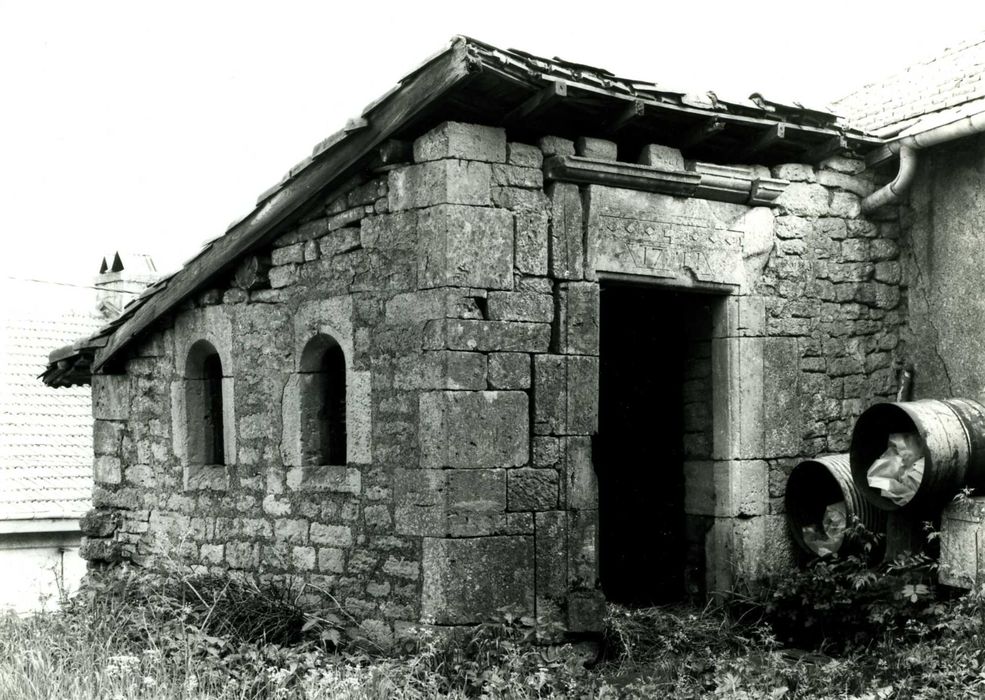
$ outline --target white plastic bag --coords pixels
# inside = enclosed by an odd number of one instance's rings
[[[872,464],[867,473],[867,479],[869,486],[880,491],[881,495],[900,506],[907,504],[912,499],[919,487],[923,476],[924,468],[923,445],[918,435],[911,433],[896,433],[889,435],[886,451]]]
[[[847,507],[845,501],[840,501],[827,506],[822,518],[822,522],[818,525],[807,525],[802,530],[804,541],[810,549],[820,556],[826,556],[841,548],[847,526]]]

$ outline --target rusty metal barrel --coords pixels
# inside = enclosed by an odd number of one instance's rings
[[[848,454],[835,454],[802,461],[794,467],[787,479],[785,495],[785,506],[787,522],[792,538],[804,551],[814,555],[822,553],[805,539],[805,528],[819,529],[826,511],[830,506],[843,502],[849,523],[852,517],[857,518],[870,532],[881,533],[886,530],[886,514],[872,505],[865,499],[853,480]],[[840,541],[835,551],[843,545]]]
[[[908,402],[890,402],[873,405],[860,416],[854,427],[850,450],[851,470],[856,487],[871,504],[884,511],[895,511],[903,508],[915,513],[935,514],[964,487],[985,488],[985,405],[969,399],[951,399],[941,400],[925,399]],[[868,470],[885,453],[890,436],[895,434],[911,434],[917,436],[923,451],[923,473],[918,486],[910,499],[903,505],[885,497],[880,490],[869,485]]]

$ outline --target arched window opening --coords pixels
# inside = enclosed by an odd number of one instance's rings
[[[335,465],[346,465],[346,368],[344,352],[336,340],[326,335],[318,335],[306,345],[301,358],[301,433],[302,462],[304,466]]]
[[[200,340],[191,347],[186,364],[186,383],[187,454],[189,464],[225,465],[226,461],[224,444],[223,405],[222,383],[223,379],[222,363],[217,351],[208,341]]]

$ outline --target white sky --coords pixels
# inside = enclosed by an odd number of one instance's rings
[[[818,105],[985,29],[985,4],[952,2],[918,3],[825,0],[817,2],[625,2],[621,0],[588,3],[506,2],[203,2],[57,2],[0,0],[0,270],[0,274],[85,282],[95,273],[102,255],[120,249],[153,254],[162,271],[177,266],[252,207],[256,197],[328,135],[458,33],[494,44],[603,67],[619,75],[658,82],[693,91],[712,90],[743,96],[755,91]]]

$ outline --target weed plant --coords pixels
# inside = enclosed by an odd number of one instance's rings
[[[336,603],[315,610],[304,584],[259,585],[248,577],[197,575],[177,569],[163,574],[120,568],[94,576],[62,610],[26,618],[0,617],[0,698],[135,699],[165,698],[212,699],[309,698],[313,699],[508,698],[730,698],[844,698],[848,700],[978,698],[985,696],[985,589],[951,600],[932,586],[932,561],[916,555],[878,566],[862,549],[842,557],[813,562],[805,570],[760,583],[756,594],[737,598],[728,609],[658,608],[631,610],[611,605],[600,649],[538,643],[558,638],[557,626],[507,610],[472,631],[450,634],[426,629],[390,648],[372,640]]]

